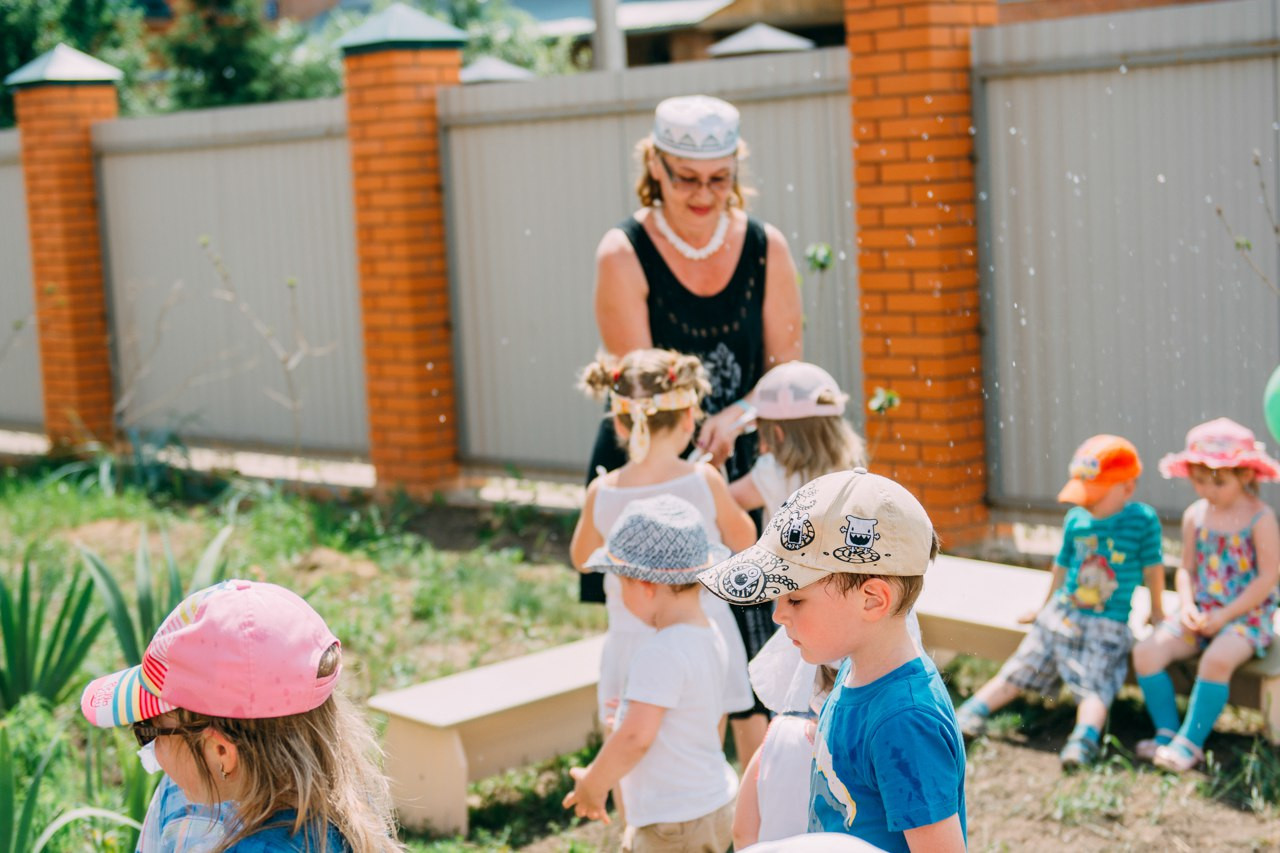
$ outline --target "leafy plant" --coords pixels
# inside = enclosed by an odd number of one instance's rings
[[[32,829],[40,786],[60,741],[56,737],[50,741],[34,774],[23,786],[25,796],[21,801],[16,798],[19,782],[15,774],[16,763],[6,727],[0,726],[0,853],[26,853],[33,848],[29,841]]]
[[[91,549],[81,546],[82,560],[89,571],[115,631],[123,655],[130,666],[141,664],[142,653],[164,619],[190,593],[209,586],[226,576],[226,561],[222,556],[222,549],[235,528],[230,523],[221,529],[205,548],[192,575],[190,586],[184,591],[181,575],[166,533],[161,531],[165,560],[163,589],[152,564],[146,526],[141,529],[135,562],[136,620],[111,569]]]
[[[64,698],[69,684],[83,662],[107,617],[103,615],[91,621],[88,614],[94,591],[77,566],[68,583],[63,583],[64,575],[48,575],[33,582],[35,548],[33,544],[25,550],[15,592],[9,580],[0,574],[0,634],[4,647],[0,668],[0,711],[8,711],[23,695],[36,694],[52,705]],[[46,618],[60,595],[61,604],[52,623]],[[44,583],[45,578],[55,578],[51,583]]]

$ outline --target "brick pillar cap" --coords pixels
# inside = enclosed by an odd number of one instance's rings
[[[124,76],[121,70],[65,44],[58,44],[56,47],[19,68],[5,77],[4,84],[14,88],[45,84],[115,83]]]
[[[347,55],[402,48],[431,49],[455,49],[463,47],[467,41],[466,33],[442,21],[401,3],[395,3],[380,13],[370,17],[362,24],[339,39],[335,44]]]

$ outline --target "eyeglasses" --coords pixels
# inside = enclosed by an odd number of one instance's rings
[[[697,191],[704,186],[715,194],[722,194],[729,191],[732,187],[736,176],[732,172],[726,175],[716,175],[704,180],[698,177],[693,177],[675,174],[672,168],[662,155],[657,156],[673,188],[681,192],[689,193]]]
[[[163,735],[196,734],[209,728],[209,724],[189,725],[183,725],[172,727],[159,727],[146,722],[135,722],[131,727],[134,735],[140,747],[145,747],[159,736]]]

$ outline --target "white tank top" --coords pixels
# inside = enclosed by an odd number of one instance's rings
[[[607,540],[610,530],[627,505],[635,500],[667,494],[682,498],[694,506],[702,516],[709,544],[721,544],[722,540],[716,522],[715,502],[709,486],[699,471],[695,470],[688,474],[662,483],[640,486],[618,487],[601,484],[595,496],[592,521],[603,540]],[[628,611],[622,601],[620,581],[615,573],[607,572],[605,576],[606,607],[610,630],[652,630]]]

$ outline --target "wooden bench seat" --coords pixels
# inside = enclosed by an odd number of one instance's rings
[[[581,749],[596,726],[596,687],[604,639],[602,635],[371,697],[369,706],[388,715],[388,724],[383,742],[386,758],[385,767],[400,820],[408,828],[449,833],[467,832],[467,784],[502,771]]]
[[[924,589],[916,606],[924,644],[929,651],[942,650],[1002,661],[1011,655],[1030,627],[1017,621],[1019,615],[1042,604],[1052,579],[1049,572],[942,555],[926,577]],[[1263,711],[1268,740],[1280,744],[1280,643],[1275,643],[1265,658],[1252,661],[1239,668],[1231,681],[1230,703]],[[1130,625],[1137,637],[1142,638],[1152,629],[1146,623],[1150,610],[1150,598],[1145,586],[1135,590]],[[1163,598],[1165,613],[1174,613],[1179,605],[1176,592],[1166,591]],[[1184,678],[1188,671],[1193,679],[1194,669],[1183,664]]]

